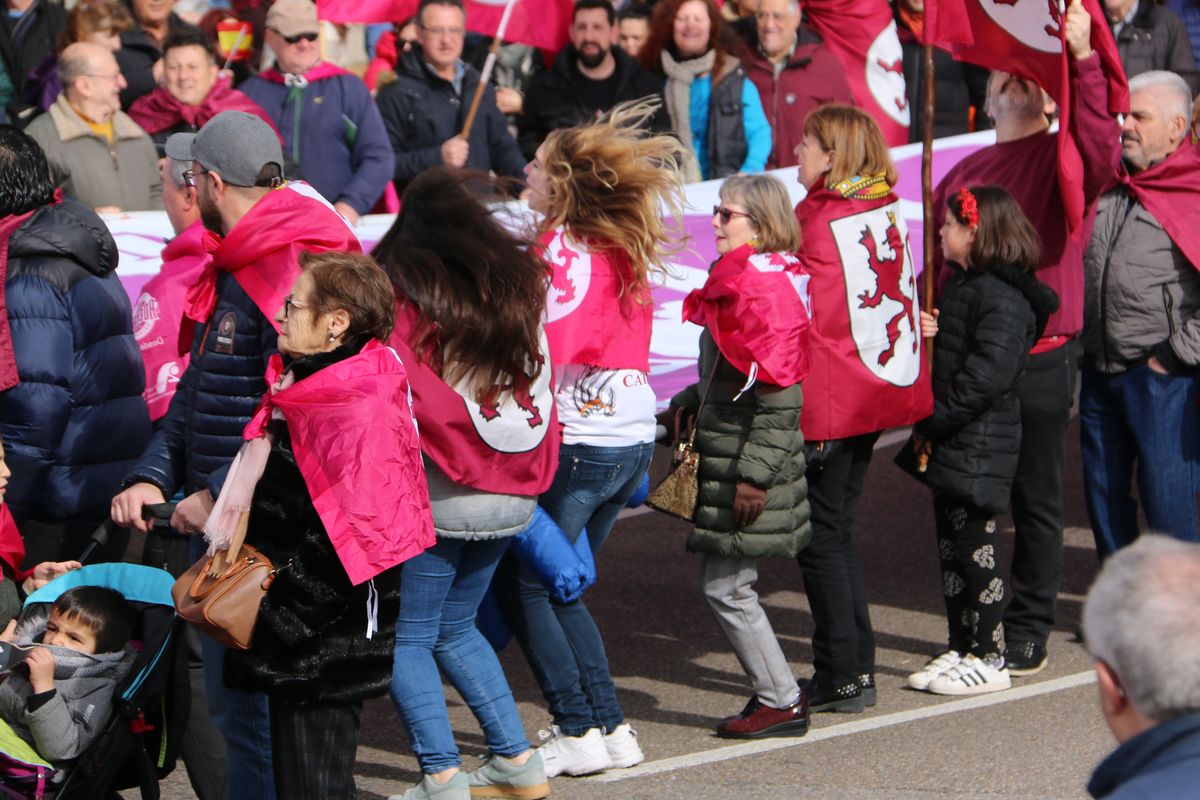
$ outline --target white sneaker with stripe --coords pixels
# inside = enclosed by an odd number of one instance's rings
[[[973,695],[1001,691],[1011,687],[1010,675],[1002,659],[998,658],[996,663],[990,663],[970,654],[966,654],[959,663],[934,678],[929,684],[927,690],[932,693],[942,695]]]
[[[961,660],[961,656],[956,650],[949,650],[940,654],[926,663],[922,669],[909,675],[905,683],[910,688],[921,691],[927,690],[933,679],[947,670],[957,665]]]

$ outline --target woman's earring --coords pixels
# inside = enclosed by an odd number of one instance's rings
[[[328,334],[328,341],[332,343],[336,340],[336,336],[332,330],[330,330]]]

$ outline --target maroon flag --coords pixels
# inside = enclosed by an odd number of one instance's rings
[[[841,439],[914,423],[933,412],[928,359],[923,357],[915,274],[901,201],[890,191],[847,194],[822,186],[814,188],[795,208],[802,232],[799,256],[810,276],[811,315],[809,372],[804,382],[803,434],[809,440]]]
[[[1010,73],[1037,81],[1058,104],[1060,130],[1069,131],[1071,123],[1071,105],[1068,54],[1064,45],[1065,11],[1057,0],[927,0],[925,32],[928,42],[948,50],[959,60]],[[1108,102],[1110,114],[1128,111],[1128,88],[1118,52],[1099,0],[1071,0],[1082,4],[1092,18],[1091,46],[1098,54],[1109,81]],[[1084,211],[1082,158],[1072,136],[1059,136],[1059,181],[1072,232],[1082,223]]]
[[[898,146],[908,142],[910,114],[903,70],[903,55],[890,4],[885,0],[806,0],[803,4],[809,22],[844,66],[856,102],[874,117],[889,145]]]
[[[516,0],[504,37],[504,41],[527,44],[550,51],[557,51],[566,43],[574,0]],[[322,19],[334,22],[393,22],[409,18],[416,14],[419,0],[318,0],[318,15]],[[496,35],[505,4],[503,0],[464,0],[467,29],[488,36]]]

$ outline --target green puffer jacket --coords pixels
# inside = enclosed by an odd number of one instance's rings
[[[802,395],[800,384],[782,388],[758,382],[735,401],[747,378],[722,357],[698,425],[695,442],[699,455],[699,490],[694,529],[686,544],[689,551],[750,558],[793,557],[809,543],[811,530],[802,435],[799,429]],[[719,352],[707,329],[700,338],[699,382],[673,397],[672,404],[695,413]],[[733,510],[736,485],[739,480],[767,490],[765,510],[751,526],[739,530]]]

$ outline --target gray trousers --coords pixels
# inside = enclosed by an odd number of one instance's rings
[[[796,702],[800,693],[798,684],[762,607],[754,587],[758,575],[756,559],[701,554],[700,589],[727,637],[760,702],[773,708],[785,708]]]

